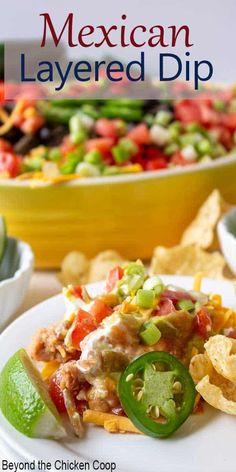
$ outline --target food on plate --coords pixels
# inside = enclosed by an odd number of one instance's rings
[[[191,359],[190,366],[190,372],[194,381],[196,384],[196,389],[204,399],[208,403],[215,408],[229,414],[236,415],[236,367],[235,363],[236,341],[234,337],[232,338],[229,336],[235,336],[235,330],[228,331],[228,336],[222,335],[216,335],[210,338],[204,345],[205,351],[203,354],[197,354]]]
[[[19,266],[20,257],[17,245],[17,240],[13,238],[7,237],[7,230],[5,221],[4,217],[0,215],[0,282],[10,278],[14,276]]]
[[[100,252],[97,256],[92,259],[88,259],[83,253],[77,251],[73,251],[68,254],[63,260],[61,266],[61,271],[58,276],[60,281],[65,285],[69,285],[70,284],[74,285],[97,282],[105,279],[107,274],[112,267],[123,264],[125,260],[117,251],[111,250]]]
[[[156,171],[200,163],[208,163],[217,158],[229,155],[235,151],[236,129],[236,92],[232,89],[221,95],[220,99],[213,94],[208,96],[202,95],[196,99],[183,99],[172,101],[122,99],[103,100],[85,99],[35,100],[20,96],[15,103],[2,101],[0,109],[0,174],[2,178],[39,179],[55,183],[89,177],[110,176],[148,171]]]
[[[223,271],[226,265],[224,258],[218,250],[211,253],[204,250],[199,246],[195,244],[191,244],[187,246],[180,245],[170,248],[159,246],[155,248],[151,263],[151,273],[154,274],[162,273],[166,274],[193,275],[198,272],[202,272],[204,276],[216,279],[223,279],[224,277]]]
[[[19,431],[27,436],[32,437],[44,438],[51,437],[55,439],[59,439],[67,435],[62,424],[61,419],[47,391],[39,373],[31,361],[25,350],[21,349],[10,358],[1,373],[0,380],[0,407],[4,415],[13,426]]]
[[[220,295],[209,295],[201,292],[201,274],[196,275],[192,291],[166,284],[158,275],[149,276],[140,260],[113,267],[109,272],[106,281],[95,297],[91,296],[88,288],[82,285],[64,287],[65,313],[64,318],[53,325],[41,328],[34,336],[28,350],[31,360],[38,364],[44,384],[59,414],[68,418],[76,435],[81,437],[86,423],[102,426],[111,433],[126,432],[136,433],[137,431],[153,437],[166,437],[174,433],[193,411],[197,411],[201,402],[201,396],[196,394],[193,381],[197,384],[196,389],[208,403],[212,404],[201,388],[201,381],[215,369],[217,376],[228,375],[224,380],[225,389],[235,385],[232,381],[232,372],[234,368],[234,357],[230,357],[229,345],[233,347],[236,330],[236,313],[231,309],[223,307]],[[2,393],[6,382],[9,386],[13,379],[7,375],[9,371],[6,367],[1,374]],[[221,355],[221,373],[217,372],[216,352]],[[14,389],[21,391],[21,380],[18,376]],[[223,349],[219,341],[222,337],[227,340],[227,348]],[[16,421],[10,415],[4,415],[15,427]],[[224,390],[222,394],[228,402],[228,397]],[[234,396],[230,396],[230,401],[234,401]]]
[[[195,390],[193,380],[185,367],[173,356],[165,352],[149,352],[131,362],[121,376],[119,383],[119,396],[124,410],[139,430],[150,436],[157,437],[167,437],[180,427],[180,426],[188,417],[192,413],[195,401]],[[158,422],[159,417],[164,418],[164,421]]]
[[[216,230],[217,224],[222,216],[229,209],[230,205],[224,201],[221,194],[220,194],[219,190],[215,189],[200,208],[195,218],[191,223],[186,229],[183,234],[181,240],[181,244],[185,246],[192,244],[196,244],[203,249],[214,250],[219,248],[219,245]]]

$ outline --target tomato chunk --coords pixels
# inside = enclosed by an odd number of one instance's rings
[[[12,153],[3,151],[0,151],[0,173],[3,172],[7,172],[9,173],[11,177],[15,177],[18,175],[20,171],[21,161],[20,157]]]
[[[146,124],[145,123],[141,123],[130,130],[128,134],[128,138],[135,142],[138,145],[146,145],[150,144],[150,135],[149,130]]]
[[[83,290],[81,286],[79,285],[77,286],[73,286],[72,290],[72,294],[77,298],[79,298],[83,299]]]
[[[4,139],[0,139],[0,152],[8,152],[13,153],[13,147],[10,142]]]
[[[110,151],[114,144],[115,143],[114,139],[110,138],[106,137],[108,138],[103,138],[91,139],[87,141],[86,145],[86,149],[88,152],[94,150],[100,151],[103,155],[104,152],[105,154]]]
[[[58,372],[54,375],[53,375],[50,381],[48,390],[49,394],[59,413],[65,413],[66,411],[63,394],[61,388],[60,389],[61,376],[60,372]]]
[[[212,326],[212,322],[207,309],[205,307],[201,307],[197,313],[196,312],[196,316],[194,320],[194,331],[200,336],[204,339],[207,339]]]
[[[126,127],[124,122],[123,121],[118,119],[110,120],[106,118],[102,118],[98,119],[95,126],[95,130],[98,135],[107,138],[113,138],[115,139],[123,135],[125,131]]]
[[[80,343],[88,334],[96,329],[97,325],[95,321],[92,317],[91,314],[81,309],[79,309],[79,310],[74,323],[74,328],[72,329],[71,336],[71,340],[73,347],[78,348],[79,348]]]
[[[145,169],[150,171],[153,170],[159,170],[167,168],[167,163],[165,158],[161,157],[157,157],[146,163]]]
[[[110,271],[106,282],[106,288],[108,292],[111,292],[115,287],[117,282],[122,278],[124,273],[123,269],[119,266],[117,266]]]
[[[103,320],[105,318],[111,314],[112,313],[112,309],[101,300],[97,299],[98,300],[95,300],[91,308],[90,312],[93,317],[98,324],[100,324]]]

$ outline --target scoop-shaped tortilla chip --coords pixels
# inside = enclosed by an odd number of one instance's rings
[[[222,335],[217,335],[210,338],[205,344],[205,348],[208,356],[215,370],[225,378],[233,382],[236,382],[236,339],[232,339]]]
[[[207,375],[196,385],[196,389],[200,394],[206,402],[215,408],[220,410],[228,414],[236,415],[236,402],[225,397],[220,387],[213,384],[210,381],[209,375]],[[235,388],[236,391],[236,385]]]
[[[206,354],[202,354],[198,354],[193,357],[190,362],[189,369],[191,375],[195,384],[197,384],[201,381],[203,377],[207,375],[211,375],[213,370],[213,367],[210,360]]]

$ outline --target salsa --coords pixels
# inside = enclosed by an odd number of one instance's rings
[[[49,101],[20,98],[15,102],[6,102],[2,99],[0,110],[0,178],[33,178],[63,181],[63,179],[108,176],[149,171],[160,171],[173,168],[208,163],[220,157],[234,154],[236,146],[236,95],[234,90],[228,90],[214,97],[203,94],[195,99],[184,99],[169,101],[123,99],[97,100],[62,99]]]

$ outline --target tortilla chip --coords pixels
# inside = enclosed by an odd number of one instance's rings
[[[160,246],[155,249],[151,264],[151,274],[161,274],[194,275],[199,272],[202,272],[203,276],[218,279],[224,279],[223,272],[225,265],[225,261],[222,255],[218,252],[208,253],[196,245],[180,246],[181,245],[170,248]]]
[[[189,369],[191,375],[195,384],[198,384],[202,379],[204,377],[207,375],[211,375],[213,371],[213,367],[211,362],[207,355],[205,353],[203,354],[198,354],[193,357],[190,362]]]
[[[58,277],[62,284],[66,286],[71,284],[72,285],[77,285],[84,284],[88,282],[88,274],[90,265],[89,261],[83,253],[76,251],[72,251],[63,259],[61,267],[61,271]]]
[[[89,283],[98,281],[105,280],[109,271],[114,267],[118,265],[122,265],[126,260],[117,252],[113,250],[108,250],[98,254],[95,258],[91,260],[90,265],[89,276],[88,274],[88,279]]]
[[[236,415],[236,383],[229,380],[216,371],[206,351],[204,354],[199,354],[193,357],[191,360],[189,368],[190,373],[196,385],[196,389],[207,403],[216,408],[226,413]],[[205,347],[209,347],[208,343],[215,338],[217,343],[219,342],[218,335],[211,338],[205,345]]]
[[[203,249],[208,249],[213,250],[219,248],[219,244],[216,231],[217,224],[223,214],[227,211],[230,206],[223,199],[219,191],[218,190],[214,190],[207,199],[203,205],[202,205],[197,214],[196,217],[183,233],[181,241],[181,245],[187,246],[191,244],[196,244]]]
[[[225,336],[221,335],[217,335],[212,337],[205,343],[205,347],[208,357],[218,374],[220,374],[225,378],[232,382],[236,382],[236,339],[229,338]]]
[[[220,410],[228,414],[236,415],[236,401],[231,400],[225,397],[221,388],[211,383],[208,375],[207,375],[197,384],[196,389],[200,394],[206,402],[215,408]],[[234,398],[236,394],[236,387],[234,384],[235,393]]]

